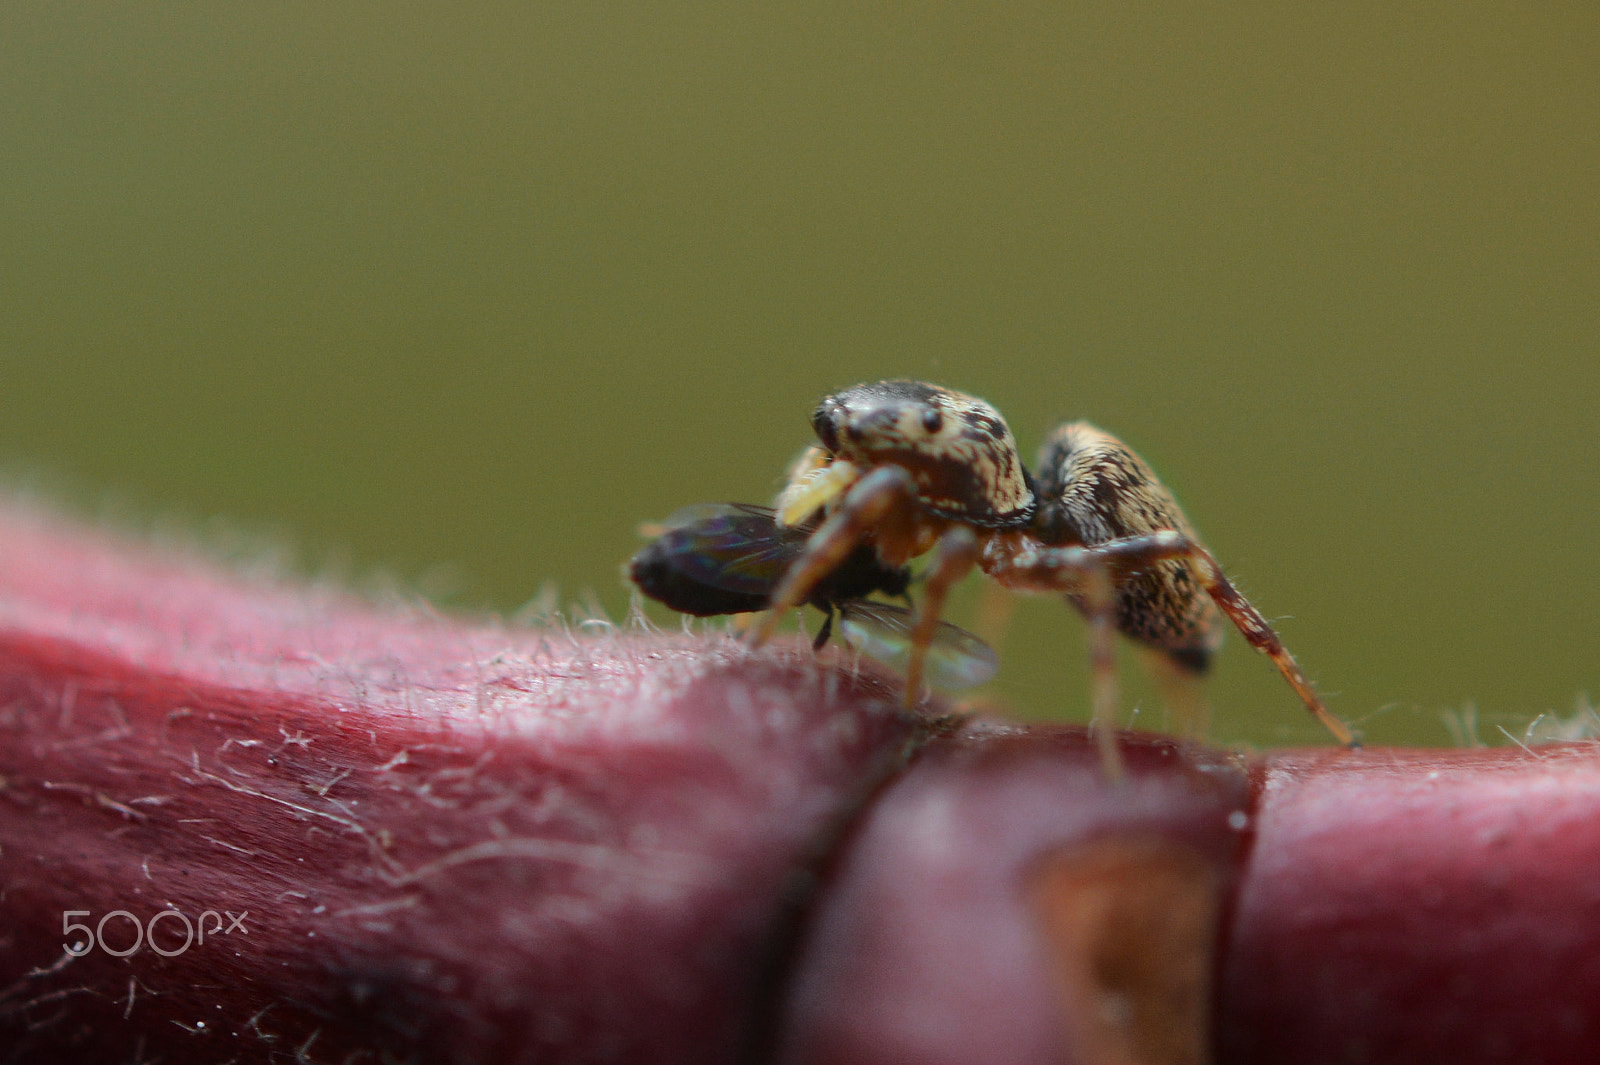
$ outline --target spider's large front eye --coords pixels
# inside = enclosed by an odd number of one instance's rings
[[[942,412],[934,407],[923,411],[920,421],[923,429],[931,435],[939,432],[942,427],[943,421]]]

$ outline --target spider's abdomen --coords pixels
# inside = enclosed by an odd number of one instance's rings
[[[1179,532],[1198,545],[1199,539],[1171,493],[1137,454],[1116,438],[1082,421],[1057,428],[1041,449],[1036,467],[1041,509],[1034,527],[1043,542],[1056,546],[1099,544],[1168,529]],[[1190,673],[1203,673],[1223,640],[1219,612],[1188,561],[1170,558],[1138,573],[1117,576],[1117,626],[1129,638],[1162,651]],[[1081,611],[1083,602],[1069,593],[1069,597]]]

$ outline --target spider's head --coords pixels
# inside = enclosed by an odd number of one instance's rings
[[[913,475],[924,507],[937,516],[987,527],[1006,527],[1024,524],[1033,516],[1035,500],[1014,439],[1005,421],[991,405],[977,398],[921,382],[896,380],[859,385],[823,399],[812,416],[813,428],[830,457],[863,471],[883,465],[898,465]]]

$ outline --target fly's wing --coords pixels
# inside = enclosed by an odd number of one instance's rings
[[[752,504],[730,503],[708,503],[684,506],[645,534],[658,535],[664,531],[702,526],[709,523],[734,521],[751,523],[750,527],[759,530],[762,526],[777,527],[776,516],[772,508]],[[648,525],[641,528],[651,529]]]
[[[911,615],[906,609],[888,604],[864,601],[851,601],[840,605],[839,627],[847,643],[862,653],[902,672],[909,660]],[[956,690],[978,686],[990,680],[998,670],[998,659],[993,649],[972,634],[951,624],[940,622],[936,628],[925,662],[925,676],[933,686]]]
[[[803,548],[809,532],[797,527],[779,526],[771,509],[748,504],[703,504],[681,509],[666,521],[666,530],[653,544],[683,579],[723,591],[767,597]]]

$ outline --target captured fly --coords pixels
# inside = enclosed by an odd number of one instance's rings
[[[815,527],[809,524],[781,525],[772,509],[749,504],[702,504],[681,509],[660,525],[660,533],[630,561],[628,575],[644,594],[677,611],[701,617],[766,610],[771,593],[804,550]],[[903,607],[866,600],[875,593],[907,599],[910,568],[885,566],[871,545],[861,544],[811,588],[805,602],[822,610],[827,617],[813,644],[818,651],[830,640],[836,615],[848,645],[897,669],[910,662],[912,614]],[[967,631],[941,621],[929,650],[928,679],[937,686],[954,689],[976,686],[989,680],[998,668],[994,651]]]

